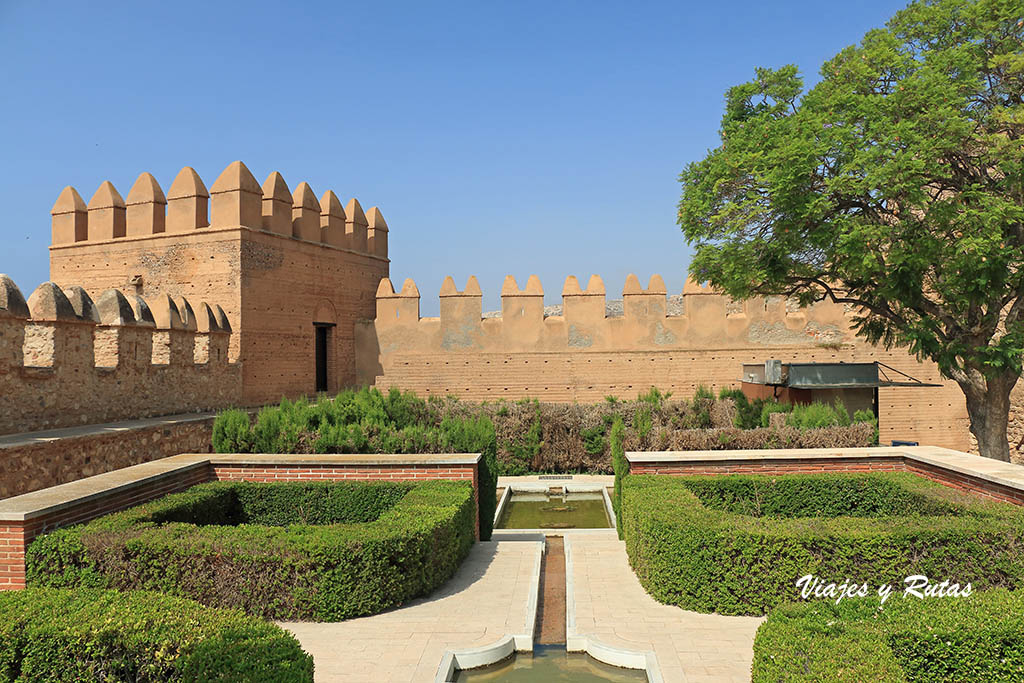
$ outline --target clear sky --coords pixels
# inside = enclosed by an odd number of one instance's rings
[[[811,82],[821,63],[905,6],[905,1],[739,0],[712,2],[495,1],[453,2],[112,2],[0,0],[0,206],[0,271],[12,276],[26,295],[48,277],[49,210],[63,186],[74,185],[87,202],[102,180],[111,180],[125,197],[139,172],[151,171],[166,191],[180,167],[193,165],[209,187],[223,168],[235,159],[243,160],[261,183],[272,170],[280,171],[292,189],[301,181],[381,209],[389,224],[392,280],[416,279],[423,315],[436,315],[441,281],[450,273],[461,290],[469,274],[481,280],[485,310],[499,307],[501,281],[511,272],[523,287],[529,273],[539,274],[549,303],[558,303],[565,275],[602,275],[611,298],[618,298],[627,273],[662,273],[671,293],[681,291],[690,253],[675,222],[679,170],[716,145],[725,89],[750,78],[755,67],[796,63]]]

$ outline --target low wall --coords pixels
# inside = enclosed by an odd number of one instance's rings
[[[0,590],[17,590],[25,587],[25,551],[32,540],[41,534],[66,526],[80,523],[212,480],[280,481],[331,480],[407,480],[446,479],[470,481],[478,497],[480,454],[414,455],[322,455],[300,456],[216,454],[183,454],[114,471],[0,501]],[[477,517],[476,534],[479,540],[479,521]]]
[[[1024,466],[1002,462],[940,447],[876,448],[720,451],[627,452],[630,474],[693,475],[747,474],[779,475],[801,473],[883,471],[909,471],[949,486],[1000,501],[1024,505]]]
[[[196,453],[209,452],[211,445],[213,414],[181,415],[137,420],[0,437],[0,500],[185,452]]]

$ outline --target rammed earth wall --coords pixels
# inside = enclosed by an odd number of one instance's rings
[[[482,293],[474,277],[461,292],[449,277],[440,290],[440,317],[419,317],[420,292],[410,279],[396,293],[390,280],[383,280],[377,292],[376,320],[356,323],[357,380],[362,384],[410,389],[424,396],[446,394],[473,400],[533,398],[554,402],[599,402],[609,395],[630,399],[653,386],[682,398],[691,397],[699,384],[716,391],[724,387],[739,388],[742,365],[774,358],[787,362],[881,362],[926,382],[941,383],[941,388],[885,388],[880,390],[880,437],[883,444],[895,438],[962,450],[970,448],[965,400],[956,384],[942,380],[935,364],[920,362],[900,349],[889,351],[857,341],[850,329],[849,312],[841,306],[823,303],[800,310],[781,299],[756,299],[738,303],[690,280],[683,289],[683,315],[667,315],[667,292],[661,276],[653,276],[646,290],[632,274],[623,288],[623,316],[607,317],[605,284],[595,275],[583,290],[574,276],[567,278],[562,291],[563,315],[544,317],[544,291],[534,275],[522,290],[510,275],[502,290],[502,317],[482,319]]]

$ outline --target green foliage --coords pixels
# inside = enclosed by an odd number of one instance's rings
[[[871,410],[856,410],[853,416],[853,423],[868,423],[874,425],[874,434],[873,443],[877,444],[879,440],[878,419]]]
[[[754,645],[753,682],[835,683],[841,681],[874,681],[889,683],[956,681],[966,683],[1010,682],[1024,680],[1024,593],[992,589],[961,598],[906,599],[894,593],[883,605],[878,598],[846,599],[837,606],[829,602],[786,604],[774,610],[758,630]]]
[[[837,400],[835,405],[816,402],[804,405],[797,404],[793,406],[786,420],[787,424],[802,429],[812,429],[833,426],[848,426],[851,422],[850,416],[844,405]]]
[[[859,582],[900,584],[910,574],[970,581],[975,588],[1024,588],[1024,510],[1017,506],[993,502],[905,473],[853,474],[830,473],[822,475],[682,477],[628,475],[621,484],[621,526],[631,564],[645,589],[659,601],[698,611],[728,614],[763,614],[782,603],[798,599],[797,578],[809,574],[840,581],[846,578]]]
[[[790,413],[793,409],[793,405],[785,403],[781,403],[773,400],[774,401],[764,401],[761,406],[760,419],[760,426],[766,428],[770,426],[770,415],[776,413]]]
[[[198,683],[207,681],[303,683],[313,681],[313,658],[304,652],[294,637],[279,627],[234,610],[210,609],[191,600],[149,592],[124,592],[81,589],[76,591],[32,588],[22,591],[0,592],[0,682],[43,681],[66,683],[82,681],[133,681],[139,683]]]
[[[497,458],[497,440],[493,423],[485,416],[464,419],[446,418],[441,422],[442,444],[445,451],[457,453],[480,453],[479,470],[479,493],[478,509],[481,540],[490,540],[497,503],[496,492],[499,469]]]
[[[854,328],[867,340],[901,348],[933,361],[964,390],[982,452],[1008,461],[1005,400],[1021,373],[1024,348],[1024,185],[1024,23],[1019,2],[1000,0],[918,0],[821,66],[821,79],[806,93],[796,66],[756,70],[754,80],[729,89],[720,130],[721,145],[684,169],[678,219],[685,237],[696,248],[690,272],[739,300],[759,295],[793,295],[802,306],[825,299],[854,307]]]
[[[255,442],[255,438],[249,416],[245,411],[237,409],[230,409],[220,413],[216,418],[213,425],[212,443],[214,452],[219,453],[246,453],[251,452]]]
[[[222,482],[199,485],[188,491],[36,538],[25,553],[28,584],[51,587],[99,587],[126,590],[151,590],[193,598],[209,606],[239,608],[250,614],[275,619],[333,621],[380,612],[431,591],[452,576],[470,549],[475,532],[473,491],[469,483],[440,480],[411,485],[403,483],[298,483],[264,484]]]
[[[703,384],[700,384],[695,391],[693,402],[702,401],[709,401],[714,400],[714,396],[711,390]]]
[[[616,522],[619,538],[623,538],[621,505],[622,495],[622,486],[623,478],[628,474],[629,466],[625,456],[624,443],[625,427],[621,418],[616,418],[612,425],[610,436],[612,462],[614,473],[614,483],[613,508],[616,518]]]
[[[805,430],[807,434],[796,434],[796,428],[761,429],[762,406],[775,401],[747,401],[739,391],[724,390],[716,400],[706,388],[699,388],[693,400],[671,400],[671,393],[652,388],[632,400],[607,401],[593,405],[541,403],[535,399],[481,403],[460,402],[450,397],[421,400],[413,394],[393,389],[384,394],[374,388],[344,391],[332,399],[284,401],[279,405],[261,410],[253,426],[239,411],[227,411],[215,421],[216,448],[225,452],[342,453],[451,453],[450,432],[455,422],[466,421],[469,430],[482,418],[490,421],[496,436],[495,474],[520,475],[535,472],[613,472],[608,432],[616,416],[623,420],[627,450],[674,450],[783,447],[844,447],[868,445],[872,440],[863,428],[846,430],[834,427]],[[736,405],[734,426],[712,422],[732,413],[718,401],[730,401]],[[481,519],[488,519],[487,513],[481,510]]]
[[[658,410],[662,408],[666,401],[668,401],[673,392],[662,392],[656,387],[652,386],[647,392],[640,393],[637,398],[638,402],[647,404],[654,410]],[[698,388],[699,393],[703,387]]]
[[[509,456],[502,464],[502,474],[512,476],[522,475],[538,469],[538,458],[543,447],[543,430],[540,406],[536,398],[519,402],[520,407],[525,406],[531,407],[532,417],[528,428],[522,434],[512,437],[506,445]]]

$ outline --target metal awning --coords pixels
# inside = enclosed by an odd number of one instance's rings
[[[764,365],[756,364],[743,365],[743,382],[801,389],[841,389],[907,387],[939,387],[943,385],[923,382],[903,372],[879,362],[863,363],[783,363],[769,360]]]

